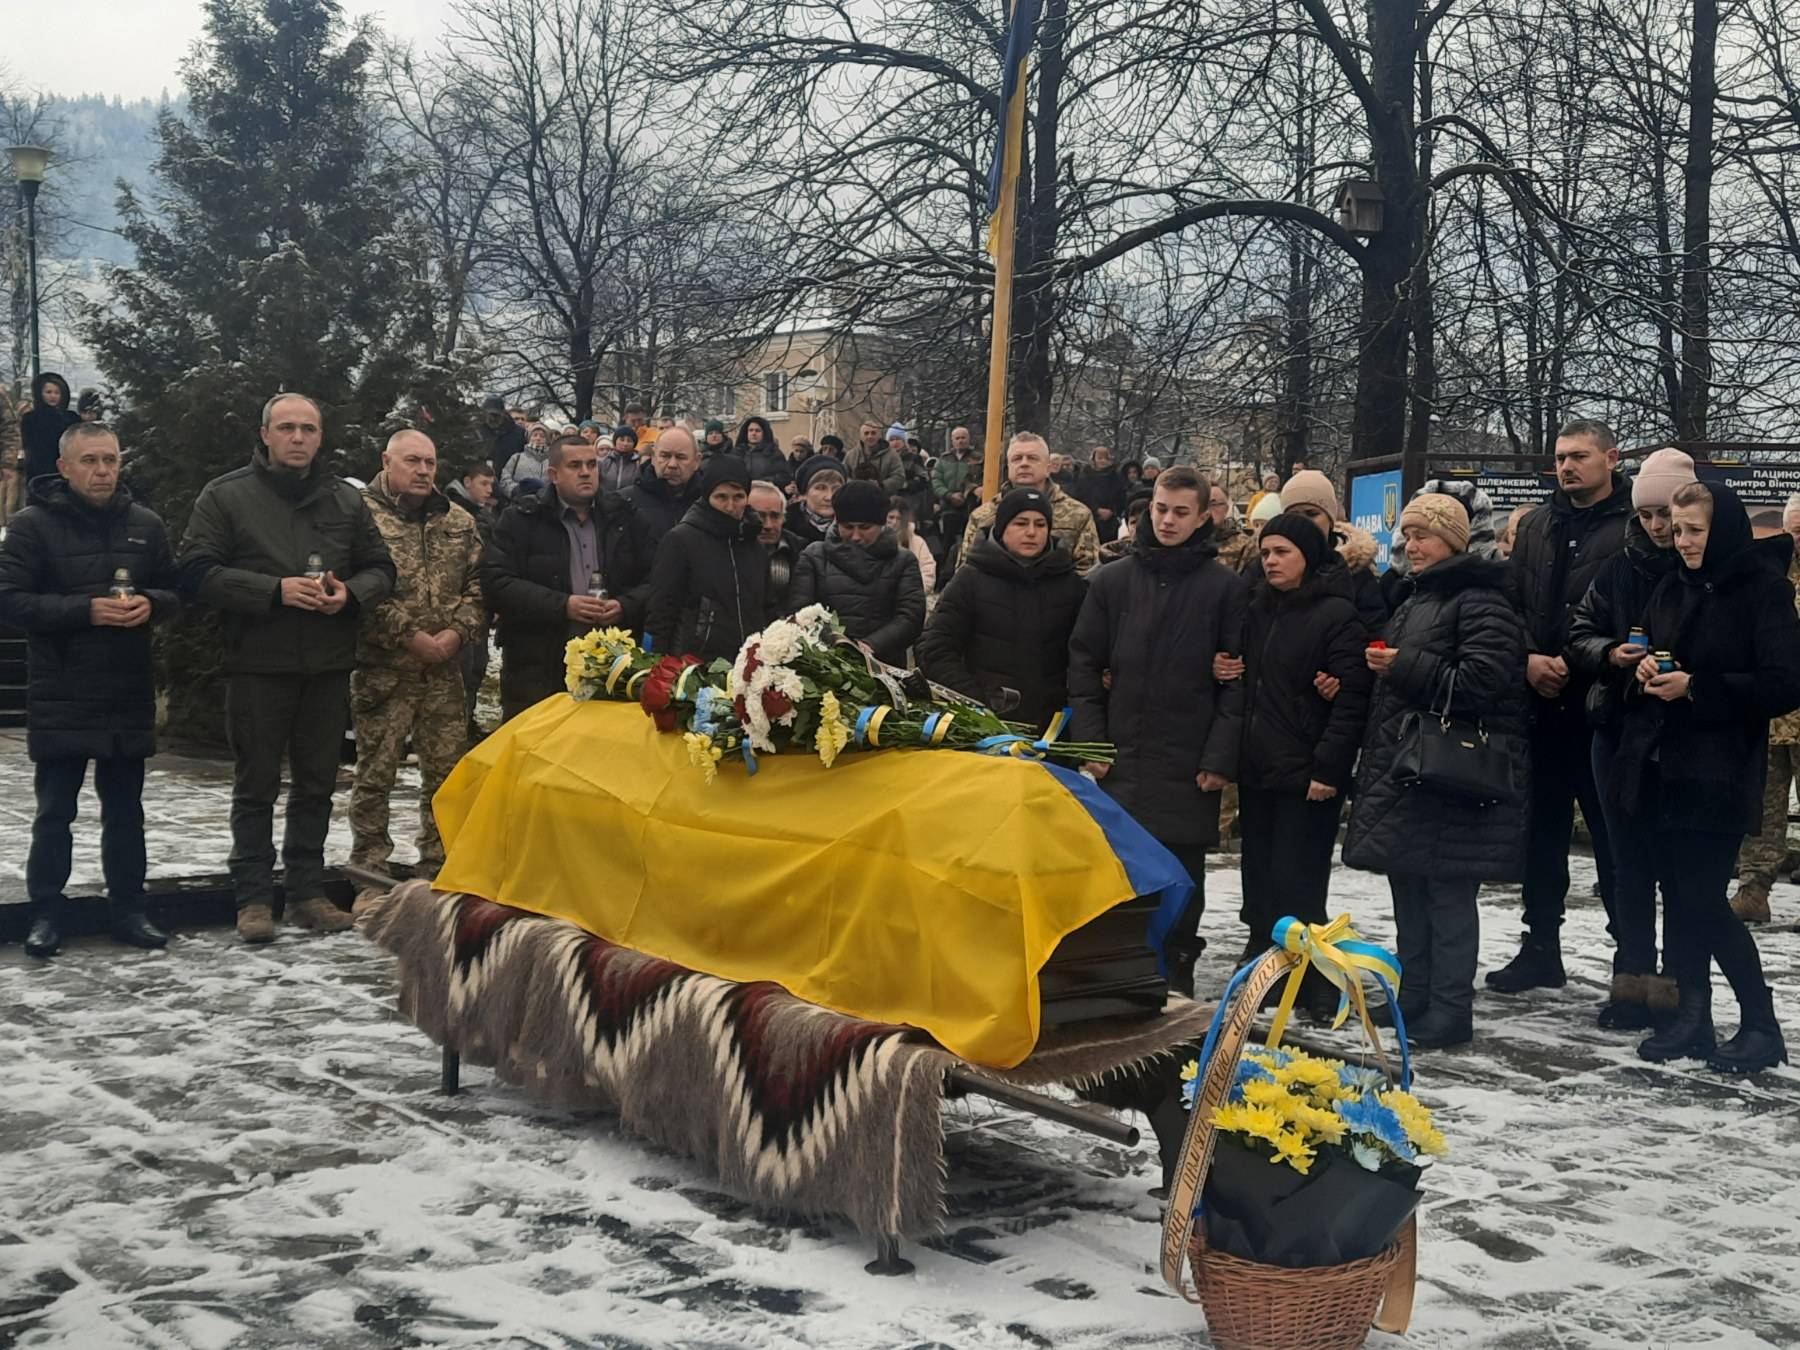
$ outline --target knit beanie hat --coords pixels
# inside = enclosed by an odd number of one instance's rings
[[[709,435],[716,432],[723,434],[725,431],[725,427],[722,421],[717,419],[713,419],[708,421],[704,424],[703,431],[703,435]]]
[[[997,505],[992,530],[994,539],[999,540],[1012,520],[1020,514],[1028,511],[1040,513],[1048,526],[1053,520],[1053,511],[1049,497],[1038,489],[1025,487],[1012,489],[1001,497]]]
[[[1470,530],[1469,516],[1460,502],[1447,494],[1425,493],[1413,498],[1404,509],[1400,522],[1402,530],[1413,525],[1443,540],[1457,553],[1465,551],[1468,545]]]
[[[835,448],[840,454],[844,449],[844,443],[841,437],[834,434],[827,434],[820,437],[819,443],[820,449]]]
[[[1662,448],[1645,458],[1633,481],[1631,496],[1633,508],[1668,507],[1675,492],[1683,485],[1696,481],[1695,462],[1689,454],[1674,448]]]
[[[802,463],[796,475],[796,486],[798,491],[804,493],[808,488],[811,478],[819,472],[829,472],[837,475],[841,478],[845,476],[844,464],[840,460],[829,455],[819,454],[811,457]]]
[[[902,424],[896,423],[889,426],[885,434],[886,438],[891,440],[897,438],[904,440],[908,439],[908,432]]]
[[[846,483],[833,494],[832,501],[836,521],[840,524],[862,524],[885,525],[889,507],[887,498],[877,482],[858,479]]]
[[[504,400],[498,394],[490,394],[483,399],[481,406],[483,412],[506,412],[506,407]]]
[[[612,428],[611,439],[615,443],[621,439],[629,440],[635,445],[637,438],[637,433],[631,426],[621,424]]]
[[[1252,525],[1263,524],[1272,520],[1282,513],[1284,505],[1281,495],[1273,492],[1265,492],[1260,497],[1251,510],[1248,518]],[[1315,533],[1318,528],[1314,526]]]
[[[701,498],[710,497],[711,493],[721,486],[729,484],[736,484],[748,492],[752,481],[751,475],[744,460],[733,454],[717,454],[706,460],[700,474]]]
[[[1302,505],[1313,506],[1325,512],[1334,523],[1343,519],[1344,514],[1330,480],[1321,472],[1314,470],[1303,470],[1293,476],[1279,492],[1283,510],[1291,510]]]
[[[1162,465],[1160,459],[1154,456],[1146,456],[1142,461],[1142,470],[1156,469],[1160,472]]]
[[[1266,540],[1272,537],[1282,537],[1291,541],[1304,557],[1308,573],[1312,573],[1325,563],[1330,553],[1324,533],[1314,521],[1296,512],[1285,511],[1276,515],[1262,526],[1259,539]]]

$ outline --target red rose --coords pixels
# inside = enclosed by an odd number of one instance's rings
[[[779,690],[768,689],[763,692],[761,699],[764,712],[771,721],[777,720],[792,710],[794,705],[789,697]]]
[[[689,655],[680,657],[666,656],[659,660],[646,680],[640,696],[640,703],[646,714],[652,717],[660,731],[668,732],[676,730],[679,722],[678,712],[672,706],[673,688],[685,669],[700,664],[696,657]]]

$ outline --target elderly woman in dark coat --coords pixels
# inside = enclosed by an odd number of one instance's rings
[[[1787,572],[1793,545],[1785,534],[1756,542],[1742,504],[1725,485],[1695,482],[1674,492],[1671,515],[1681,567],[1658,583],[1643,618],[1651,651],[1640,660],[1626,697],[1618,763],[1611,781],[1615,806],[1632,816],[1651,843],[1652,860],[1665,902],[1666,958],[1677,980],[1679,1005],[1673,1022],[1641,1044],[1639,1054],[1651,1062],[1702,1056],[1721,1073],[1754,1073],[1787,1060],[1755,941],[1730,907],[1726,892],[1742,839],[1760,825],[1769,720],[1800,706],[1800,629]],[[1741,1025],[1735,1036],[1715,1045],[1711,1011],[1711,965],[1716,961],[1740,1003]]]
[[[1523,871],[1526,702],[1524,628],[1508,594],[1508,564],[1468,554],[1469,518],[1458,500],[1427,493],[1409,503],[1400,521],[1411,572],[1380,648],[1370,647],[1365,660],[1377,676],[1343,853],[1347,865],[1387,873],[1394,902],[1398,952],[1403,970],[1401,1005],[1411,1042],[1427,1049],[1470,1041],[1479,933],[1477,894],[1482,881],[1519,880]],[[1480,721],[1485,731],[1510,743],[1519,795],[1513,802],[1487,803],[1401,783],[1394,776],[1396,753],[1408,715],[1442,709],[1447,693],[1452,716]]]

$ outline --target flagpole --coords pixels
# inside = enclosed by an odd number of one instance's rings
[[[995,275],[983,475],[982,501],[993,501],[1001,484],[1007,404],[1019,171],[1023,152],[1024,111],[1027,95],[1028,55],[1018,59],[1017,84],[1011,99],[1002,104],[999,134],[1004,138],[1000,159],[1002,167],[999,197],[989,231],[989,251],[994,259]],[[1008,0],[1009,25],[1018,20],[1019,0]]]

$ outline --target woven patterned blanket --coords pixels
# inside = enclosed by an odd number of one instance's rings
[[[637,1134],[713,1167],[722,1182],[766,1210],[843,1215],[865,1234],[917,1237],[937,1232],[944,1216],[942,1106],[945,1071],[962,1063],[913,1028],[866,1022],[804,1002],[772,983],[732,983],[612,944],[569,924],[470,896],[439,894],[417,880],[399,886],[359,921],[366,935],[399,958],[400,1010],[434,1040],[549,1104],[605,1107]],[[1095,1086],[1139,1070],[1203,1035],[1210,1009],[1175,998],[1161,1017],[1128,1022],[1092,1022],[1045,1033],[1033,1055],[1011,1071],[980,1071],[1020,1086]]]

